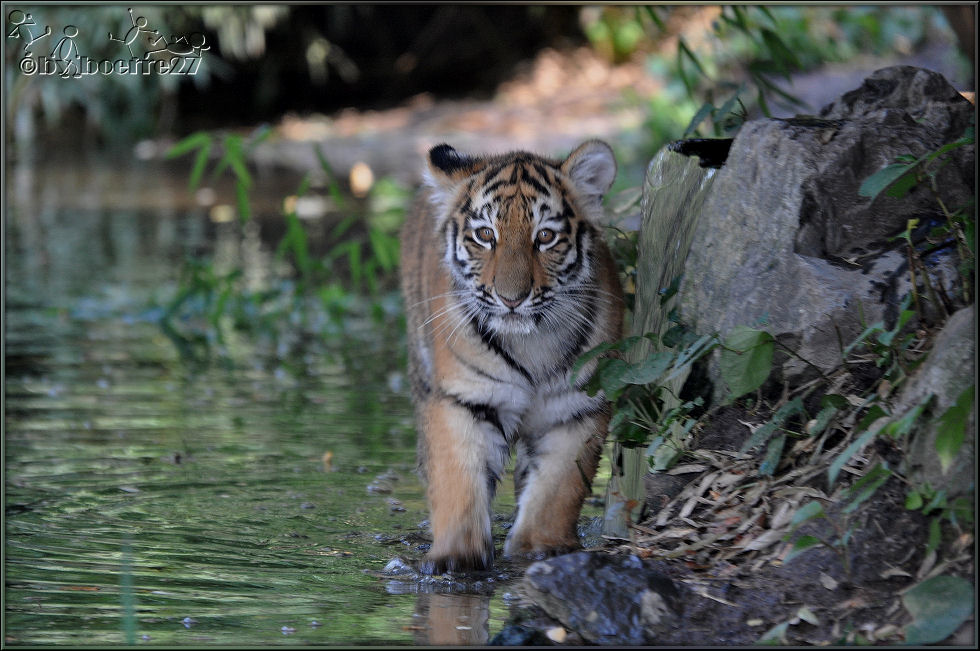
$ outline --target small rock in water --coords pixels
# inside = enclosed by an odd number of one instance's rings
[[[400,576],[402,575],[417,574],[416,570],[409,564],[399,557],[396,557],[387,563],[382,572],[387,575]]]

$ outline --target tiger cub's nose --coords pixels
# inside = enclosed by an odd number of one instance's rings
[[[517,298],[512,299],[506,296],[498,291],[497,294],[498,297],[504,305],[512,310],[519,306],[527,297],[530,292],[528,292]]]

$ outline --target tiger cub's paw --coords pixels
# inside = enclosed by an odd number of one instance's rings
[[[438,575],[450,572],[488,571],[493,565],[493,554],[491,549],[490,551],[452,554],[448,553],[439,554],[430,552],[422,561],[420,565],[420,573],[427,575]]]
[[[506,541],[504,548],[504,556],[511,559],[538,560],[567,553],[581,549],[581,545],[577,538],[552,538],[514,537]]]

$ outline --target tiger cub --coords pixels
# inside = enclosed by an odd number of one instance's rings
[[[623,302],[617,271],[597,225],[603,194],[610,188],[616,173],[616,161],[608,144],[594,140],[583,143],[562,162],[523,152],[472,158],[444,144],[430,149],[424,187],[401,233],[402,289],[407,315],[409,368],[418,432],[419,471],[426,483],[433,543],[421,566],[425,573],[489,568],[493,561],[491,502],[512,448],[516,448],[515,480],[517,513],[503,548],[506,556],[536,557],[579,547],[575,525],[600,457],[610,415],[604,396],[590,397],[581,390],[595,363],[583,369],[573,386],[570,369],[578,356],[596,345],[621,337]]]

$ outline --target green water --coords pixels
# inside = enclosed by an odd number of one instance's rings
[[[423,489],[414,473],[415,437],[403,367],[402,333],[363,328],[358,339],[293,341],[288,347],[262,346],[239,335],[228,344],[233,363],[194,364],[182,358],[158,325],[160,301],[173,293],[181,259],[190,252],[223,255],[230,249],[270,261],[275,242],[243,242],[235,225],[209,223],[206,210],[166,204],[145,208],[68,196],[61,176],[46,202],[11,201],[5,220],[5,631],[5,644],[136,644],[199,645],[484,643],[505,625],[520,568],[501,563],[494,574],[474,579],[425,579],[383,571],[393,559],[417,562],[427,546]],[[496,543],[500,547],[513,506],[510,484],[503,485],[497,502]],[[25,196],[44,199],[44,188],[28,185]],[[128,175],[115,179],[125,190]]]

